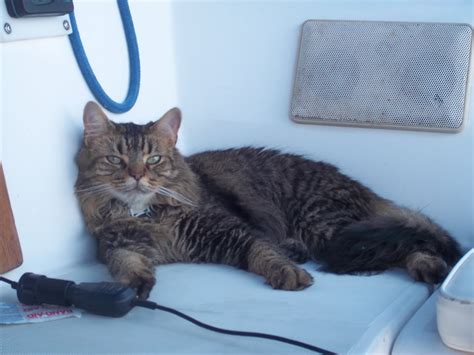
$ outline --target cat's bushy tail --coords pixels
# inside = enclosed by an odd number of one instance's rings
[[[372,217],[349,225],[335,235],[320,258],[326,271],[337,273],[367,273],[378,272],[393,267],[404,267],[414,279],[430,283],[439,283],[446,275],[450,267],[459,259],[461,255],[458,243],[445,230],[423,214],[393,205],[388,201],[379,201]]]

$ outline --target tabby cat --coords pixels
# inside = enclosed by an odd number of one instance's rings
[[[139,298],[147,298],[155,282],[154,269],[156,265],[175,262],[216,263],[231,265],[260,275],[275,289],[300,290],[310,286],[313,280],[310,274],[296,264],[315,259],[330,273],[372,273],[395,267],[404,267],[414,279],[428,283],[438,283],[444,278],[449,268],[460,256],[459,246],[446,231],[422,214],[400,207],[378,196],[368,188],[341,173],[332,165],[264,148],[244,148],[205,152],[184,158],[175,147],[182,115],[177,108],[172,109],[157,121],[142,125],[130,123],[118,124],[109,120],[97,104],[90,102],[84,108],[84,139],[76,160],[79,172],[75,189],[88,230],[97,239],[99,259],[106,263],[114,279],[136,288]]]

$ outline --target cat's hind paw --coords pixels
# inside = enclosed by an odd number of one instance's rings
[[[442,282],[448,273],[448,266],[446,262],[441,258],[437,256],[428,254],[423,252],[415,252],[410,255],[407,259],[407,263],[406,267],[411,277],[417,281],[424,282],[430,284],[437,284]]]
[[[267,282],[275,289],[288,290],[293,291],[305,289],[313,284],[313,278],[307,271],[292,264],[286,264],[272,270],[272,274],[267,278]]]

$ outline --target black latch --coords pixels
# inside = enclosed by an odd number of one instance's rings
[[[71,13],[74,9],[73,0],[5,0],[6,5],[8,13],[12,17],[18,18],[30,16],[57,16],[66,14]]]

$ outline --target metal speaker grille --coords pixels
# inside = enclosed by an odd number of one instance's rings
[[[304,23],[302,33],[291,111],[292,116],[296,121],[306,123],[343,124],[361,126],[450,131],[459,131],[463,125],[472,39],[472,27],[464,24],[408,23],[382,22],[334,21],[311,20]]]

